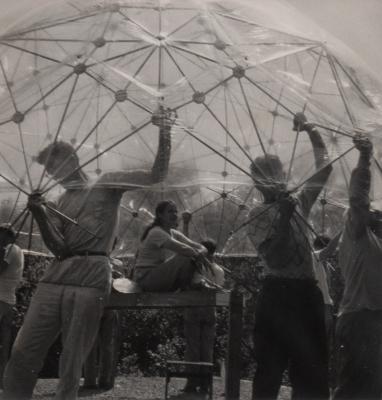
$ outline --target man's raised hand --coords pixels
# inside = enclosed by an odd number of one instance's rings
[[[29,196],[28,199],[27,208],[32,211],[43,208],[41,207],[46,204],[46,200],[45,199],[42,195],[41,192],[35,191],[36,192],[32,192]]]
[[[177,112],[169,108],[165,108],[161,105],[160,105],[157,111],[156,111],[152,114],[151,121],[152,123],[162,129],[166,128],[167,129],[171,129],[177,118]]]
[[[353,142],[357,150],[361,153],[365,155],[370,156],[372,153],[373,149],[373,145],[369,138],[366,135],[362,133],[357,133],[353,138]]]
[[[293,121],[293,130],[296,131],[300,132],[308,130],[313,128],[314,126],[314,124],[308,122],[306,117],[304,113],[303,112],[299,112],[295,114]]]

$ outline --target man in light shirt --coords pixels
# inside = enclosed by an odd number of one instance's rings
[[[55,203],[48,203],[39,191],[33,192],[28,198],[28,207],[37,223],[44,242],[55,257],[39,282],[13,346],[11,356],[4,373],[4,394],[7,399],[30,399],[49,347],[61,332],[63,348],[60,358],[59,369],[59,379],[55,395],[55,400],[75,400],[78,392],[83,365],[97,337],[100,322],[111,288],[111,268],[109,258],[118,227],[120,202],[124,193],[135,190],[140,186],[149,186],[163,181],[167,175],[171,151],[171,128],[175,120],[170,109],[152,117],[152,123],[159,127],[157,151],[151,169],[123,170],[106,172],[100,175],[96,182],[91,182],[82,167],[76,149],[69,143],[62,141],[53,141],[37,155],[36,161],[43,166],[48,174],[65,189]]]
[[[12,334],[13,307],[16,303],[16,297],[15,292],[22,278],[24,263],[24,258],[22,250],[15,244],[16,234],[13,228],[8,225],[4,224],[0,226],[0,387],[3,387],[2,380],[4,371],[9,355],[11,346]]]
[[[363,135],[359,134],[354,137],[354,144],[359,152],[358,164],[352,172],[349,188],[349,199],[350,207],[347,213],[343,233],[339,247],[339,267],[344,280],[344,292],[340,306],[335,335],[337,352],[336,359],[338,380],[334,395],[334,400],[345,399],[380,399],[382,394],[382,239],[382,211],[371,209],[369,195],[371,183],[371,174],[370,167],[373,150],[371,141]]]

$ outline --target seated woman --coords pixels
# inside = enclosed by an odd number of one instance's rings
[[[147,227],[142,236],[136,260],[133,280],[139,284],[143,291],[161,292],[166,291],[174,291],[178,289],[195,288],[203,288],[204,285],[198,272],[198,265],[207,253],[207,249],[202,245],[189,239],[179,231],[175,229],[178,225],[177,206],[171,201],[166,200],[158,203],[155,212],[155,219],[152,224]]]

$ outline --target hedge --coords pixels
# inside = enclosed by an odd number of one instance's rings
[[[185,344],[183,332],[183,319],[181,310],[144,310],[140,311],[120,310],[122,340],[119,354],[118,369],[118,374],[151,376],[162,375],[165,359],[183,359]],[[218,257],[218,262],[232,272],[226,275],[226,286],[241,291],[244,298],[244,333],[242,343],[242,369],[241,374],[244,379],[253,376],[254,368],[252,334],[254,319],[254,309],[257,295],[262,277],[263,268],[258,258],[234,257]],[[49,257],[34,255],[26,255],[23,280],[17,292],[17,303],[15,307],[14,336],[20,327],[37,283],[50,261]],[[216,337],[214,351],[215,364],[217,375],[222,366],[222,362],[226,357],[225,353],[227,338],[227,308],[218,308],[217,313]],[[58,358],[61,350],[61,341],[57,340],[50,350],[40,377],[57,377]],[[342,292],[342,284],[338,271],[334,270],[329,273],[332,296],[335,302],[335,311]],[[127,270],[130,266],[131,258],[126,258],[122,260]]]

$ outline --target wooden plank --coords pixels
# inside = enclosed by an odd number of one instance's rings
[[[175,292],[155,293],[147,292],[126,294],[113,291],[110,296],[109,302],[106,308],[112,308],[116,309],[123,308],[172,308],[220,306],[229,306],[230,292],[228,291],[191,291]]]

